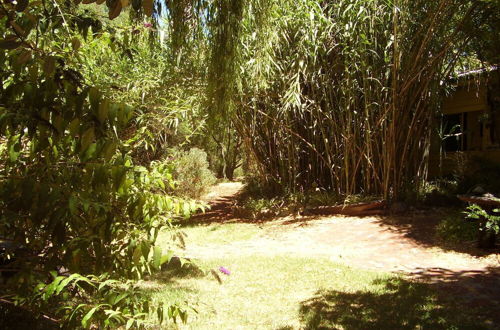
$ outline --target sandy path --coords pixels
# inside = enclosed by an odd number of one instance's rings
[[[386,223],[383,217],[354,217],[332,216],[313,219],[295,219],[287,217],[262,226],[262,232],[259,236],[248,241],[235,242],[222,245],[190,245],[186,252],[190,256],[202,258],[213,257],[215,252],[221,256],[253,255],[251,254],[266,255],[292,254],[303,256],[327,256],[331,259],[361,268],[389,271],[402,271],[408,273],[416,273],[426,269],[440,268],[455,272],[472,271],[484,271],[499,266],[500,254],[491,254],[485,257],[476,257],[466,253],[447,251],[435,246],[424,245],[409,237],[405,231]],[[237,222],[230,212],[230,207],[235,194],[242,188],[242,183],[222,183],[215,187],[205,199],[212,200],[213,210],[203,216],[208,221],[217,216],[217,222]]]

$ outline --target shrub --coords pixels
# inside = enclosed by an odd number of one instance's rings
[[[28,255],[0,251],[0,261],[6,260],[9,279],[2,286],[1,301],[14,303],[33,313],[45,313],[60,320],[61,327],[76,328],[75,324],[95,328],[142,327],[153,307],[175,321],[175,315],[185,319],[185,313],[172,306],[153,306],[147,294],[134,285],[135,281],[160,270],[162,263],[167,262],[171,255],[156,245],[157,234],[165,227],[170,227],[173,219],[188,215],[199,208],[195,203],[170,196],[164,184],[170,182],[168,169],[147,168],[148,161],[136,162],[132,151],[142,148],[130,142],[130,130],[143,128],[139,110],[144,111],[146,78],[134,80],[141,87],[141,96],[126,93],[139,90],[119,79],[123,70],[108,70],[100,76],[95,68],[101,67],[102,56],[92,56],[88,49],[98,49],[124,59],[123,52],[131,53],[129,35],[113,34],[111,27],[106,36],[79,34],[75,26],[87,29],[91,23],[100,22],[70,9],[69,2],[59,7],[58,2],[39,3],[23,1],[21,10],[6,2],[2,18],[17,17],[21,29],[27,33],[22,42],[11,40],[16,49],[0,48],[0,193],[0,237],[22,247]],[[55,28],[61,24],[62,11],[68,11],[66,29]],[[0,33],[2,40],[12,32],[5,31],[8,25],[3,24]],[[137,67],[142,61],[138,58],[122,64]],[[84,67],[96,74],[86,76]],[[144,39],[137,49],[145,49]],[[162,90],[154,85],[149,90]],[[124,92],[118,96],[117,90]]]
[[[427,206],[443,207],[456,206],[460,205],[461,203],[457,196],[458,192],[457,188],[458,186],[458,182],[454,180],[441,179],[431,182],[427,182],[423,188],[422,194],[423,198],[422,202]]]
[[[468,207],[466,211],[467,219],[474,221],[479,222],[480,230],[483,231],[490,231],[496,234],[500,234],[500,218],[499,214],[500,210],[498,209],[493,210],[494,214],[489,213],[481,207],[475,204]]]
[[[477,222],[467,221],[464,216],[462,212],[455,211],[446,216],[438,225],[436,230],[438,237],[447,242],[454,243],[470,242],[475,240],[477,238],[478,224]]]
[[[197,148],[193,148],[186,152],[181,152],[174,162],[176,170],[174,177],[176,184],[175,192],[179,195],[192,198],[199,198],[206,192],[208,188],[216,182],[216,179],[214,175],[209,169],[209,165],[206,152]]]

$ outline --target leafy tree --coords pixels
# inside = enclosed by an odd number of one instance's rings
[[[118,31],[116,26],[106,26],[106,21],[70,2],[48,1],[34,2],[20,1],[0,3],[2,27],[0,31],[0,138],[3,144],[0,171],[0,236],[15,242],[28,255],[23,257],[17,249],[5,251],[1,259],[16,258],[7,267],[16,274],[10,279],[5,298],[41,311],[50,312],[68,325],[74,326],[76,322],[87,328],[94,323],[106,328],[122,325],[142,327],[151,311],[148,301],[129,279],[137,279],[158,270],[171,256],[155,244],[159,231],[177,217],[187,216],[199,208],[198,204],[169,196],[168,192],[172,184],[172,171],[170,166],[151,166],[147,161],[137,165],[139,157],[133,152],[142,149],[142,154],[154,151],[150,146],[139,145],[156,120],[168,121],[180,117],[175,111],[150,119],[146,116],[163,111],[171,103],[167,100],[155,107],[157,80],[145,74],[157,58],[137,67],[140,71],[130,77],[142,83],[142,92],[134,85],[122,90],[125,77],[118,76],[130,68],[134,60],[143,59],[152,54],[133,45],[144,40],[142,36],[150,31],[145,27],[127,27]],[[168,301],[164,308],[157,305],[159,315],[186,318],[185,312],[177,306],[168,306]],[[107,1],[110,19],[117,17],[124,10],[122,1]],[[139,10],[151,15],[153,1],[144,0]],[[106,75],[98,69],[101,65],[111,70]],[[111,66],[103,65],[105,60],[111,60]],[[120,92],[111,92],[116,86]]]

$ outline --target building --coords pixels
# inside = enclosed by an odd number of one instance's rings
[[[430,158],[430,177],[450,176],[466,169],[467,163],[473,160],[480,162],[500,163],[500,68],[493,67],[488,69],[472,71],[461,74],[455,82],[455,90],[443,101],[442,114],[433,141]]]

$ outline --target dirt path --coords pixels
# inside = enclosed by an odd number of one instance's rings
[[[247,241],[230,243],[223,246],[217,246],[218,254],[233,255],[264,254],[272,255],[290,253],[312,256],[316,255],[329,256],[333,259],[358,267],[377,270],[413,272],[419,272],[423,269],[441,268],[456,271],[483,271],[500,265],[500,253],[481,256],[481,251],[475,251],[476,256],[463,252],[447,251],[431,244],[432,237],[422,237],[425,239],[416,239],[411,236],[434,236],[433,231],[425,227],[428,215],[406,216],[407,223],[400,226],[393,223],[397,220],[390,217],[356,217],[336,216],[309,218],[295,218],[287,217],[262,226],[262,234],[257,238]],[[212,209],[199,217],[198,221],[228,223],[242,221],[232,216],[231,208],[235,196],[242,187],[242,183],[221,183],[206,196],[207,200],[211,200]],[[213,251],[192,246],[189,251],[201,257],[213,255]],[[420,233],[412,232],[409,223],[424,223],[417,229]]]
[[[454,291],[462,298],[476,305],[483,304],[498,310],[500,317],[500,255],[498,251],[487,254],[473,248],[455,251],[444,248],[435,242],[434,228],[436,223],[436,214],[422,214],[396,218],[387,216],[367,217],[362,218],[337,216],[310,218],[284,218],[260,225],[262,230],[259,236],[248,241],[235,242],[223,245],[200,245],[188,247],[187,254],[199,258],[211,258],[214,254],[227,256],[250,255],[268,255],[272,256],[285,254],[312,257],[321,256],[362,269],[403,273],[412,278],[440,285],[447,292]],[[232,216],[231,209],[235,196],[242,187],[241,183],[225,183],[217,186],[208,197],[213,202],[211,211],[199,217],[196,221],[226,223],[245,221]]]

